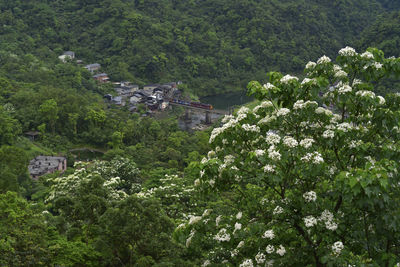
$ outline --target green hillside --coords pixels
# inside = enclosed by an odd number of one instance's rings
[[[354,43],[363,29],[375,21],[376,16],[387,8],[395,8],[399,6],[386,1],[366,0],[327,1],[288,1],[209,0],[201,1],[186,0],[180,1],[165,0],[127,1],[116,0],[90,1],[0,1],[1,14],[0,19],[0,39],[2,43],[2,49],[18,54],[31,53],[44,60],[53,60],[65,50],[74,50],[78,57],[87,63],[100,62],[113,80],[133,80],[139,84],[180,80],[185,81],[195,94],[204,95],[233,90],[243,87],[251,79],[264,79],[264,73],[268,70],[275,70],[296,72],[301,71],[303,63],[309,60],[314,60],[321,54],[332,55],[342,47]]]

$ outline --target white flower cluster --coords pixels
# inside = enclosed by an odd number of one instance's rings
[[[243,261],[239,266],[240,267],[254,267],[254,265],[251,259],[247,259]]]
[[[276,116],[280,117],[278,116],[285,116],[290,113],[290,110],[286,108],[281,108],[277,110],[276,115]]]
[[[272,230],[269,230],[265,231],[262,237],[262,238],[266,239],[267,238],[272,240],[275,236],[274,231]]]
[[[332,111],[331,111],[328,109],[321,107],[319,107],[315,109],[315,113],[318,114],[324,114],[328,116],[331,116],[333,114]]]
[[[324,55],[323,57],[322,55],[322,57],[318,59],[317,64],[326,64],[331,62],[331,59],[328,57]]]
[[[298,81],[298,78],[294,76],[288,75],[286,75],[280,79],[280,82],[284,84],[288,84],[290,82],[294,81]]]
[[[314,142],[315,142],[314,139],[310,138],[306,138],[300,141],[300,146],[301,146],[307,149],[311,147]]]
[[[303,219],[305,226],[308,228],[312,227],[317,224],[317,219],[311,215],[308,216],[304,218]]]
[[[259,157],[263,156],[265,154],[265,150],[257,149],[259,150],[256,150],[254,151],[256,156]]]
[[[356,94],[358,96],[364,97],[375,98],[375,93],[371,91],[363,90],[359,90],[361,91],[357,91]]]
[[[324,162],[324,160],[321,154],[320,153],[315,151],[316,152],[308,153],[300,159],[305,162],[311,162],[315,164],[319,164]]]
[[[265,165],[263,169],[265,173],[273,173],[275,170],[275,166],[273,165],[266,164],[268,165]]]
[[[310,85],[315,85],[317,84],[317,80],[313,78],[312,79],[308,78],[304,78],[302,82],[301,81],[301,85],[312,84]]]
[[[374,59],[374,56],[371,52],[367,51],[361,54],[361,56],[362,58],[367,59]]]
[[[266,257],[265,254],[261,253],[263,252],[258,252],[256,256],[255,255],[255,259],[258,264],[262,264],[266,261]]]
[[[337,78],[341,79],[342,78],[346,78],[348,74],[344,71],[342,70],[340,70],[336,72],[334,76]]]
[[[338,93],[341,94],[345,94],[349,92],[352,92],[352,88],[347,84],[345,84],[341,86],[338,89]]]
[[[329,211],[328,210],[324,210],[321,215],[319,219],[325,223],[325,227],[329,230],[334,231],[336,230],[338,226],[337,223],[334,222],[334,218],[333,214]]]
[[[268,115],[262,119],[257,123],[261,125],[263,124],[267,124],[271,122],[276,119],[276,116],[273,115],[271,116]]]
[[[386,102],[385,98],[381,96],[377,96],[378,100],[380,105],[384,105]]]
[[[256,125],[243,124],[242,127],[245,131],[250,132],[254,132],[258,133],[260,132],[260,128]]]
[[[272,132],[268,132],[266,138],[266,142],[270,145],[274,145],[280,143],[281,138],[280,137],[280,136]]]
[[[350,131],[350,130],[354,128],[349,124],[350,123],[344,122],[339,124],[338,124],[336,128],[341,131],[346,132]]]
[[[285,136],[283,139],[283,144],[287,146],[288,147],[293,148],[298,146],[298,142],[293,137],[289,136]]]
[[[231,238],[230,235],[225,228],[223,228],[217,233],[218,234],[214,236],[214,240],[217,240],[219,242],[226,242],[230,241]]]
[[[293,108],[295,110],[303,109],[310,106],[310,107],[317,106],[318,106],[318,103],[315,101],[308,101],[304,102],[304,100],[299,100],[294,103]]]
[[[282,214],[283,212],[283,208],[279,206],[276,206],[274,210],[273,209],[273,214],[276,215]]]
[[[268,156],[271,160],[275,161],[279,161],[281,159],[281,155],[278,150],[275,150],[275,146],[273,145],[272,144],[268,150]]]
[[[335,134],[334,131],[330,130],[325,130],[322,135],[323,137],[324,138],[329,139],[333,138]]]
[[[199,222],[202,218],[202,216],[191,216],[190,220],[189,221],[189,225],[195,224],[195,223]]]
[[[285,246],[284,248],[281,244],[280,246],[276,251],[277,254],[281,256],[285,256],[284,255],[286,252]]]
[[[335,242],[332,246],[332,250],[333,254],[338,255],[340,254],[344,247],[343,243],[340,241]]]
[[[310,61],[306,64],[305,68],[307,69],[311,69],[315,68],[316,64],[315,62]]]
[[[266,251],[268,254],[272,254],[275,250],[274,246],[272,245],[267,245],[266,250]]]
[[[354,48],[348,46],[344,48],[343,47],[340,51],[339,49],[339,55],[344,56],[353,56],[357,55],[357,54]]]
[[[317,198],[317,196],[315,192],[314,191],[310,191],[308,192],[307,192],[303,194],[303,198],[304,198],[306,202],[314,202]]]
[[[265,84],[262,86],[267,90],[275,89],[276,88],[273,84],[269,83]]]
[[[256,112],[254,113],[258,112],[259,109],[264,108],[272,107],[273,105],[274,104],[270,101],[263,101],[260,105],[256,106],[253,110],[253,112]]]

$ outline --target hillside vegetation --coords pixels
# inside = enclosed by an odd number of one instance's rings
[[[213,94],[242,88],[251,79],[263,80],[267,70],[299,72],[303,63],[316,58],[321,54],[334,55],[335,51],[348,44],[354,43],[363,29],[375,21],[377,15],[389,9],[394,9],[400,7],[392,1],[363,0],[309,1],[288,0],[284,1],[212,0],[199,1],[147,0],[125,1],[117,0],[87,1],[70,0],[66,1],[4,1],[0,2],[0,39],[2,43],[2,50],[7,50],[17,54],[31,53],[44,60],[53,60],[65,50],[72,50],[87,63],[100,62],[114,80],[133,80],[139,84],[179,80],[186,82],[193,92],[198,95]]]

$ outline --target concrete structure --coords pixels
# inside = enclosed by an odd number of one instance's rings
[[[62,54],[64,55],[60,55],[59,58],[61,61],[65,63],[66,62],[68,61],[66,60],[71,60],[75,58],[75,53],[72,51],[67,51]]]
[[[92,73],[93,73],[101,68],[101,65],[97,63],[93,63],[95,64],[90,64],[85,66],[84,68],[85,68]]]
[[[109,79],[108,75],[106,73],[103,73],[95,75],[93,77],[95,80],[100,82],[103,83],[107,82]]]
[[[40,156],[39,156],[34,159],[30,161],[28,168],[30,175],[33,179],[37,179],[44,174],[53,173],[57,171],[63,172],[66,170],[67,166],[67,161],[65,157]]]

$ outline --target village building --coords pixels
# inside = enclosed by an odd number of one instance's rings
[[[64,63],[75,58],[75,53],[72,51],[67,51],[62,54],[64,55],[60,55],[58,58]]]
[[[41,156],[39,156],[30,161],[28,168],[30,175],[33,179],[37,179],[41,176],[49,173],[53,173],[57,171],[63,172],[66,170],[67,166],[67,161],[65,157],[42,156]]]
[[[89,64],[83,67],[86,69],[90,72],[93,73],[101,68],[101,65],[97,63],[93,63],[95,64]]]
[[[101,74],[97,74],[93,76],[94,79],[99,82],[103,83],[108,82],[109,78],[107,74],[105,73],[99,73]]]

